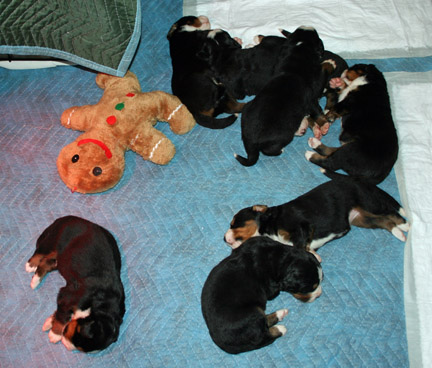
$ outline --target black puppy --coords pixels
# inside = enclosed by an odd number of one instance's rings
[[[198,56],[208,63],[217,79],[224,85],[234,98],[239,99],[243,99],[247,96],[256,95],[276,75],[280,73],[279,66],[280,61],[288,57],[293,46],[289,43],[285,37],[271,36],[261,36],[255,36],[258,44],[252,47],[246,48],[222,48],[211,42],[205,42]]]
[[[282,309],[270,314],[265,314],[267,300],[271,300],[278,296],[281,291],[289,292],[298,299],[304,302],[311,302],[322,294],[321,282],[324,277],[320,264],[313,255],[301,249],[289,247],[265,237],[257,237],[249,240],[240,247],[233,250],[232,254],[220,262],[210,273],[203,287],[201,298],[202,312],[211,337],[217,346],[229,353],[235,354],[261,348],[272,343],[277,338],[283,336],[286,332],[286,328],[281,325],[275,325],[287,315],[288,309]]]
[[[321,63],[324,50],[323,44],[315,29],[308,27],[299,27],[287,39],[292,48],[287,58],[283,62],[282,73],[274,78],[244,107],[241,122],[243,143],[248,157],[245,158],[236,154],[236,158],[243,166],[253,166],[258,160],[260,152],[269,156],[281,155],[284,147],[290,143],[295,135],[303,135],[307,129],[309,114],[314,120],[321,112],[318,101],[322,93],[327,76],[334,68],[334,62],[327,62],[325,66]]]
[[[123,286],[120,278],[121,260],[117,244],[113,236],[105,229],[80,217],[67,216],[58,219],[42,232],[37,241],[36,250],[26,265],[26,272],[35,272],[31,282],[31,287],[35,289],[47,273],[57,269],[66,281],[66,285],[60,289],[57,299],[57,309],[53,315],[46,320],[43,327],[44,332],[50,330],[49,337],[51,342],[56,343],[61,340],[69,350],[77,349],[86,352],[104,349],[117,340],[125,311],[125,298]]]
[[[307,193],[287,203],[272,207],[264,205],[257,205],[243,209],[234,216],[229,229],[226,233],[224,239],[232,248],[236,248],[246,240],[255,236],[266,236],[287,244],[313,252],[326,243],[334,239],[339,238],[348,233],[352,225],[365,228],[380,228],[388,230],[398,239],[406,241],[403,231],[409,231],[409,225],[403,217],[405,214],[399,203],[395,199],[375,185],[350,178],[338,176],[332,180],[320,185]]]
[[[332,81],[334,85],[339,85],[340,92],[337,102],[326,115],[330,122],[342,116],[342,131],[338,140],[343,144],[339,147],[327,147],[315,138],[309,138],[309,146],[317,152],[306,151],[306,159],[328,171],[344,170],[349,175],[363,179],[375,184],[382,182],[389,174],[398,156],[398,138],[392,117],[387,85],[383,75],[374,65],[358,64],[353,66],[343,73],[341,80]]]
[[[240,44],[226,32],[221,30],[210,30],[210,24],[207,17],[186,16],[180,19],[172,25],[167,36],[169,41],[173,72],[172,77],[172,91],[187,107],[194,117],[197,123],[205,127],[213,129],[221,129],[233,124],[237,117],[236,115],[231,115],[225,118],[215,119],[220,113],[227,113],[232,114],[241,112],[244,104],[240,103],[231,96],[224,85],[214,77],[209,67],[208,62],[197,56],[202,49],[205,42],[210,43],[222,49],[227,48],[231,49],[241,48]]]

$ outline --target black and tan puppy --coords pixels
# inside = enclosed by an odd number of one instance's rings
[[[222,83],[216,79],[209,67],[208,62],[197,56],[205,43],[213,44],[217,47],[223,49],[241,48],[240,44],[226,32],[221,30],[210,30],[210,24],[208,18],[204,16],[197,17],[193,16],[187,16],[180,19],[172,25],[167,36],[169,41],[172,64],[172,91],[187,107],[194,117],[197,123],[205,127],[213,129],[221,129],[233,124],[237,117],[235,114],[224,118],[216,119],[219,114],[224,113],[234,114],[242,111],[243,105],[233,98]]]
[[[247,158],[235,154],[236,159],[244,166],[252,166],[258,161],[260,152],[269,156],[276,156],[281,154],[283,150],[293,139],[295,135],[303,135],[307,129],[309,115],[314,119],[322,112],[318,104],[319,98],[322,94],[327,75],[334,69],[334,63],[325,63],[328,67],[323,67],[322,60],[324,49],[323,44],[315,29],[310,27],[299,27],[287,39],[292,48],[288,56],[283,62],[282,73],[271,80],[256,96],[253,100],[247,103],[243,110],[241,122],[243,143],[247,154]]]
[[[43,327],[44,332],[49,330],[49,338],[51,342],[56,343],[60,341],[70,350],[77,349],[85,352],[89,352],[104,349],[117,340],[125,311],[125,298],[123,286],[120,278],[121,260],[117,244],[113,236],[105,229],[93,223],[78,217],[68,216],[58,219],[42,232],[37,241],[36,250],[26,265],[27,272],[35,272],[30,285],[34,290],[49,271],[58,270],[66,281],[66,285],[60,289],[57,298],[57,309],[53,315],[46,320]]]
[[[220,262],[210,273],[203,287],[201,298],[202,312],[211,337],[217,346],[229,353],[236,354],[260,348],[270,344],[276,339],[286,334],[286,327],[276,324],[288,314],[288,309],[282,309],[270,314],[265,314],[267,300],[271,300],[277,297],[281,291],[289,292],[298,299],[304,302],[311,302],[321,295],[322,291],[321,284],[323,273],[319,262],[313,255],[301,249],[289,247],[265,237],[256,237],[249,240],[239,247],[233,250],[232,254]]]
[[[329,241],[346,235],[353,226],[368,228],[381,228],[387,230],[402,241],[407,240],[403,232],[409,230],[409,225],[403,217],[404,211],[396,200],[384,191],[372,184],[353,179],[349,177],[337,177],[332,180],[320,185],[303,195],[287,203],[272,207],[264,205],[257,205],[243,209],[234,216],[229,229],[226,233],[224,239],[232,248],[236,248],[249,238],[256,236],[266,236],[277,240],[282,243],[287,244],[313,252]]]
[[[338,140],[343,144],[339,147],[328,147],[315,138],[309,138],[309,145],[317,152],[307,151],[305,156],[310,161],[327,171],[334,172],[341,169],[351,176],[363,179],[375,184],[382,182],[389,174],[398,156],[398,138],[392,117],[387,85],[383,75],[374,65],[358,64],[353,66],[344,72],[340,81],[333,82],[340,90],[338,101],[326,115],[330,122],[342,116],[342,131]]]

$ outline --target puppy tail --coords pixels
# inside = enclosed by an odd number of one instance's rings
[[[248,166],[247,167],[255,165],[258,160],[259,156],[259,151],[255,151],[253,152],[249,152],[248,154],[248,158],[245,158],[239,155],[235,154],[234,155],[238,162],[244,166]]]
[[[214,129],[223,129],[233,124],[236,120],[238,116],[234,114],[227,117],[218,119],[213,117],[200,114],[195,114],[194,117],[197,123],[202,126],[207,128]]]

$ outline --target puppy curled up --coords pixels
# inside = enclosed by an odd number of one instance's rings
[[[35,272],[31,282],[32,290],[37,287],[49,271],[58,270],[66,281],[66,285],[60,289],[57,298],[57,308],[53,315],[47,318],[43,326],[43,331],[49,331],[48,337],[52,343],[62,342],[68,350],[77,349],[84,352],[89,352],[103,350],[117,340],[125,311],[125,298],[124,289],[120,278],[121,260],[120,253],[115,240],[109,231],[96,224],[81,218],[73,216],[67,216],[58,219],[44,230],[37,241],[35,252],[26,265],[26,272]]]
[[[311,302],[321,295],[323,274],[319,261],[310,253],[302,249],[287,246],[266,237],[253,237],[232,251],[231,255],[220,262],[210,273],[203,287],[201,298],[202,312],[211,337],[217,346],[228,353],[236,354],[261,348],[270,344],[287,332],[286,328],[278,323],[288,314],[288,309],[282,309],[266,315],[266,302],[277,297],[281,291],[289,292],[298,299],[304,302]]]

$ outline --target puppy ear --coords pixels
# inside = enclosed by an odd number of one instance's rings
[[[267,211],[268,207],[267,205],[255,205],[252,207],[253,211],[264,213]]]

